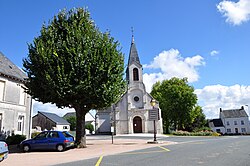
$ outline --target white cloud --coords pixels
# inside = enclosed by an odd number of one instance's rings
[[[207,118],[219,118],[219,110],[220,108],[225,109],[229,109],[240,108],[241,106],[245,106],[246,110],[247,110],[248,114],[250,113],[248,109],[249,108],[244,105],[249,105],[250,107],[250,87],[236,84],[237,85],[229,86],[215,85],[207,86],[202,89],[196,89],[195,92],[197,94],[199,105],[201,105],[205,114]]]
[[[243,23],[244,22],[248,21],[250,18],[250,0],[240,0],[237,2],[230,1],[224,0],[217,5],[217,9],[218,9],[220,13],[222,13],[225,18],[226,16],[226,22],[232,23],[234,25],[239,25]]]
[[[220,53],[218,52],[220,51],[215,50],[211,51],[210,54],[211,56],[215,56]]]
[[[161,52],[161,53],[154,58],[153,62],[151,62],[148,66],[147,64],[142,67],[150,69],[157,69],[161,71],[157,73],[149,73],[151,74],[146,73],[143,75],[143,79],[146,87],[146,89],[149,93],[151,90],[152,85],[157,81],[161,81],[165,79],[169,79],[173,77],[175,77],[182,78],[187,77],[189,82],[194,82],[198,80],[199,76],[197,71],[197,67],[206,65],[205,64],[204,59],[200,55],[196,55],[192,57],[183,58],[177,49],[169,49],[171,50]]]

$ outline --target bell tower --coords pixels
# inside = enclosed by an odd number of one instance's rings
[[[136,47],[134,40],[134,36],[132,34],[132,40],[130,50],[128,62],[128,65],[126,71],[126,80],[127,80],[129,85],[135,84],[137,83],[141,83],[143,82],[142,71],[142,66],[140,62],[140,61]]]
[[[129,54],[128,63],[126,71],[126,78],[128,85],[128,102],[131,104],[128,106],[128,110],[135,109],[143,109],[144,107],[144,99],[143,99],[146,92],[144,83],[143,82],[143,69],[141,64],[140,61],[136,47],[134,39],[134,35],[132,33],[132,38],[130,50]]]

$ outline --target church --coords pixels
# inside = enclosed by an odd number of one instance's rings
[[[143,70],[142,65],[139,58],[134,39],[134,37],[132,34],[132,40],[130,49],[128,62],[126,72],[126,76],[127,88],[125,93],[121,97],[119,101],[110,107],[105,110],[101,110],[97,111],[96,118],[96,134],[109,134],[112,132],[115,134],[121,134],[144,133],[154,133],[154,131],[159,134],[163,132],[162,125],[161,111],[159,107],[159,103],[148,93],[146,91],[145,86],[143,82]],[[157,116],[156,120],[152,120],[151,113],[152,110],[157,110]]]

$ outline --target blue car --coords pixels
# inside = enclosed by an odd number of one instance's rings
[[[22,141],[20,144],[21,149],[22,147],[23,152],[28,152],[32,150],[56,150],[60,152],[65,150],[66,148],[73,147],[74,145],[74,137],[70,134],[68,132],[62,131],[44,131],[32,139]]]
[[[0,141],[0,162],[7,158],[8,156],[8,146],[4,141]]]

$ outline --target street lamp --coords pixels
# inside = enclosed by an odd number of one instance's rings
[[[156,137],[156,130],[155,119],[153,120],[154,130],[154,138],[153,142],[157,142]],[[156,100],[154,99],[152,99],[150,103],[154,110],[154,106],[156,105]]]

